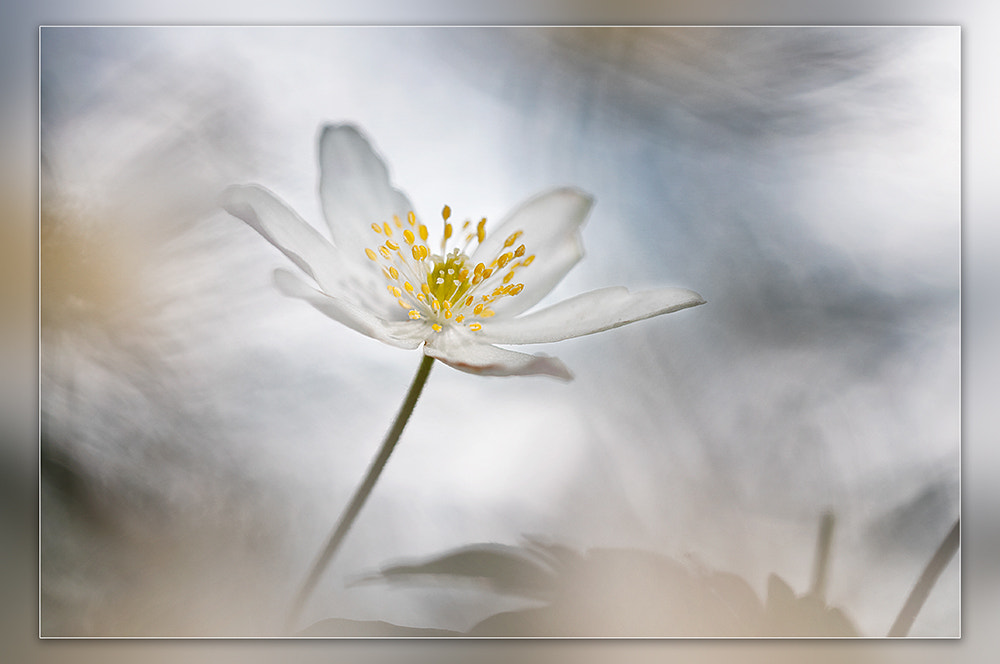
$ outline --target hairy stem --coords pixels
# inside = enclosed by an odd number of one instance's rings
[[[296,596],[288,617],[286,627],[288,631],[292,630],[305,604],[315,587],[321,575],[332,559],[355,520],[386,464],[414,408],[434,362],[434,358],[425,355],[393,424],[386,436],[377,455],[373,460],[364,479],[356,490],[331,534],[324,548],[316,560]]]

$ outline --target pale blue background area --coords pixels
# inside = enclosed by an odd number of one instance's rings
[[[706,306],[537,350],[560,356],[577,377],[569,386],[544,379],[484,379],[437,367],[397,452],[305,618],[337,616],[463,629],[501,607],[474,593],[370,586],[343,591],[344,582],[391,561],[474,542],[516,543],[529,533],[581,548],[632,545],[741,574],[762,594],[768,573],[778,573],[802,593],[808,588],[818,516],[829,507],[838,517],[828,595],[869,635],[884,635],[912,584],[960,509],[960,29],[952,28],[709,29],[47,28],[41,32],[42,169],[46,200],[70,244],[92,254],[114,292],[100,297],[74,278],[65,298],[43,302],[42,369],[42,431],[83,477],[95,517],[113,522],[117,535],[96,537],[73,518],[42,514],[55,598],[43,617],[57,634],[120,622],[156,632],[268,633],[372,455],[419,359],[360,336],[273,290],[269,273],[286,259],[240,222],[214,210],[214,195],[229,183],[261,182],[322,230],[316,187],[316,135],[322,122],[355,122],[367,133],[426,220],[448,202],[458,216],[498,218],[529,194],[567,183],[591,192],[598,202],[583,233],[588,255],[547,301],[606,285],[689,287],[703,294]],[[932,636],[959,634],[959,565],[947,569],[913,631]]]

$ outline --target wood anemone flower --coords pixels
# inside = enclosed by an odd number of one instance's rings
[[[312,279],[313,285],[284,269],[275,270],[275,283],[284,294],[306,300],[324,314],[369,337],[406,350],[422,347],[425,354],[457,369],[483,375],[523,375],[544,374],[567,380],[572,376],[557,358],[514,351],[497,346],[553,342],[590,334],[704,303],[700,295],[687,289],[665,288],[633,293],[620,286],[591,291],[538,310],[530,311],[584,255],[579,231],[594,201],[588,194],[573,188],[555,188],[522,203],[494,228],[488,229],[486,219],[453,224],[449,206],[442,210],[443,230],[433,242],[429,228],[417,218],[407,197],[392,185],[385,163],[358,129],[349,125],[324,126],[320,139],[320,196],[331,239],[326,238],[269,191],[257,185],[232,186],[223,193],[223,208],[253,227]]]

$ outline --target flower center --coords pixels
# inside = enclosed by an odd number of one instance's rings
[[[473,332],[483,329],[480,320],[496,315],[490,305],[500,298],[519,295],[525,285],[515,281],[516,271],[534,261],[535,255],[526,255],[525,245],[517,243],[523,232],[519,230],[511,234],[488,264],[484,262],[473,264],[467,252],[473,241],[482,246],[486,236],[485,217],[473,228],[471,221],[465,221],[459,231],[461,246],[447,247],[454,233],[454,227],[449,221],[451,210],[445,205],[442,212],[444,226],[439,253],[432,253],[427,242],[429,234],[426,225],[417,223],[414,213],[410,211],[405,222],[394,216],[393,223],[371,224],[372,231],[379,236],[379,246],[365,249],[367,257],[380,265],[389,284],[387,288],[412,320],[429,320],[434,331],[441,332],[447,324],[463,325]]]

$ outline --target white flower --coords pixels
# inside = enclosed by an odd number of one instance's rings
[[[493,344],[527,344],[551,342],[593,333],[704,303],[700,295],[687,289],[669,288],[633,293],[621,287],[599,289],[527,314],[584,255],[579,231],[594,201],[587,194],[572,188],[555,189],[532,198],[515,209],[494,229],[486,229],[486,220],[452,223],[448,206],[443,209],[443,234],[438,242],[431,241],[431,231],[415,215],[407,196],[392,186],[385,164],[358,130],[348,125],[325,126],[320,139],[320,196],[333,243],[308,224],[272,193],[257,185],[231,186],[224,194],[224,209],[253,227],[313,279],[318,289],[283,268],[275,271],[275,282],[283,293],[306,300],[323,313],[357,331],[391,345],[412,350],[422,345],[424,353],[460,370],[485,375],[547,374],[564,379],[572,377],[559,359],[503,349]]]

